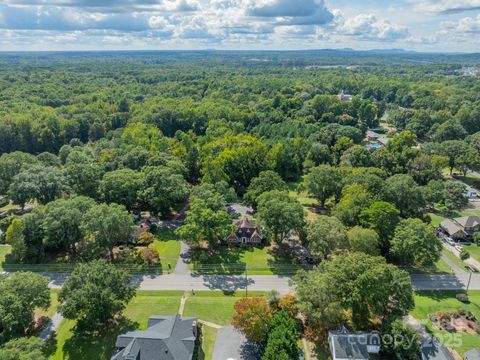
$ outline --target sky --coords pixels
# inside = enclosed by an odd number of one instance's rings
[[[333,48],[374,49],[397,48],[420,51],[437,52],[480,52],[480,0],[258,0],[0,0],[0,51],[53,50],[135,50],[194,49],[291,50]]]

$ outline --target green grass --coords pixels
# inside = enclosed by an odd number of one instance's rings
[[[310,209],[314,208],[318,206],[318,201],[312,197],[305,191],[298,191],[299,187],[302,183],[303,179],[298,182],[292,183],[289,184],[289,193],[290,197],[296,199],[301,203],[305,210],[306,214],[306,221],[313,221],[318,219],[319,215]]]
[[[246,268],[249,275],[261,275],[284,274],[295,273],[299,268],[289,254],[282,253],[278,247],[272,246],[261,248],[246,245],[238,247],[223,247],[211,252],[205,249],[192,249],[192,257],[194,260],[188,265],[195,273],[226,274],[244,274]]]
[[[415,293],[415,307],[411,314],[419,321],[424,322],[428,330],[434,334],[448,346],[453,348],[462,356],[467,351],[480,345],[480,335],[476,334],[457,333],[451,334],[447,332],[435,329],[428,317],[429,314],[441,311],[451,311],[461,309],[467,309],[474,313],[478,320],[480,317],[480,291],[469,291],[470,304],[466,304],[459,302],[454,296],[458,293],[454,291],[423,291]]]
[[[85,336],[74,333],[75,321],[66,320],[61,324],[56,337],[56,350],[50,358],[52,360],[89,360],[93,359],[102,360],[109,360],[113,354],[116,337],[120,334],[128,330],[135,329],[145,329],[146,327],[148,318],[152,315],[174,315],[178,310],[183,291],[137,291],[137,295],[128,305],[125,311],[125,315],[126,319],[119,324],[111,327],[102,333]]]
[[[189,298],[186,301],[184,311],[184,316],[194,316],[201,320],[211,322],[220,325],[226,325],[230,324],[234,309],[233,308],[234,303],[244,296],[246,294],[240,291],[230,295],[226,295],[222,292],[198,291],[194,295],[190,294]],[[266,296],[266,292],[249,292],[248,296]]]
[[[155,234],[157,239],[149,247],[153,248],[158,251],[161,258],[162,269],[168,269],[168,264],[170,263],[172,270],[175,268],[178,258],[180,254],[180,241],[179,239],[172,230],[160,229]]]
[[[8,245],[0,245],[0,270],[3,270],[3,264],[5,260],[6,255],[8,255],[11,251],[11,247]]]
[[[217,330],[213,328],[205,326],[202,326],[202,347],[201,345],[202,351],[198,356],[198,360],[211,360],[213,356],[214,347],[216,339]]]
[[[442,254],[445,256],[461,269],[465,269],[467,265],[458,257],[450,251],[446,249],[442,249]]]
[[[463,247],[470,253],[471,257],[478,261],[480,261],[480,246],[478,245],[467,245]]]
[[[35,311],[35,315],[39,317],[45,316],[49,318],[50,318],[57,312],[59,304],[58,299],[58,295],[59,289],[50,289],[51,299],[51,303],[48,309],[44,310],[45,309],[39,309]]]

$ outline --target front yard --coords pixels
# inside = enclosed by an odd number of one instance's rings
[[[109,360],[113,353],[117,336],[126,331],[136,329],[145,330],[148,318],[152,315],[175,315],[179,310],[182,295],[187,297],[184,309],[183,315],[193,317],[222,326],[230,324],[233,313],[233,304],[245,294],[240,292],[227,295],[219,291],[202,291],[185,293],[181,291],[137,291],[137,295],[128,305],[124,313],[125,319],[115,326],[102,333],[86,336],[82,336],[74,333],[75,321],[64,320],[59,329],[56,338],[52,340],[51,346],[53,350],[50,360]],[[202,344],[199,359],[211,360],[213,352],[217,330],[212,327],[202,326]],[[248,296],[266,296],[266,292],[250,292]]]
[[[192,249],[192,259],[189,267],[193,272],[201,274],[244,274],[247,270],[249,275],[294,274],[300,267],[291,255],[280,250],[278,246],[268,246],[261,248],[245,245],[237,247],[233,247],[223,246],[215,250],[199,249]]]
[[[434,313],[451,311],[463,309],[469,310],[475,315],[477,319],[480,319],[480,291],[469,291],[470,303],[465,304],[455,299],[456,291],[423,291],[415,293],[415,307],[411,314],[427,327],[428,331],[433,333],[441,341],[449,347],[457,351],[462,356],[467,351],[480,345],[480,334],[469,334],[461,332],[451,333],[439,330],[434,327],[428,315]]]
[[[472,244],[474,245],[467,245],[463,247],[470,253],[471,257],[478,261],[480,261],[480,246],[478,245]]]
[[[3,264],[5,260],[6,255],[8,255],[11,251],[11,247],[8,245],[0,245],[0,271],[3,271]]]
[[[179,239],[172,230],[158,229],[155,234],[156,239],[154,243],[148,246],[158,251],[161,261],[163,271],[168,270],[168,264],[170,264],[172,271],[175,267],[180,253],[180,241]]]

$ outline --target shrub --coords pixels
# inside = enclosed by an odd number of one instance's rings
[[[456,295],[456,299],[461,302],[466,303],[470,302],[469,301],[468,295],[463,293],[460,293]]]
[[[470,254],[467,250],[463,249],[462,249],[460,253],[460,259],[463,260],[468,260],[466,259],[470,258]]]

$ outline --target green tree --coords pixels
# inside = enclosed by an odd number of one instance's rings
[[[347,241],[345,228],[341,222],[335,217],[321,216],[317,220],[309,223],[307,227],[306,246],[307,248],[314,257],[321,259],[325,259],[337,249],[343,249],[347,247]]]
[[[258,177],[253,178],[244,196],[245,200],[250,204],[256,207],[258,197],[264,193],[270,191],[275,190],[284,191],[288,190],[288,186],[283,180],[277,173],[273,171],[268,170],[260,173]]]
[[[149,208],[165,217],[173,210],[184,204],[188,197],[190,189],[189,185],[182,176],[171,169],[167,167],[147,167],[144,171],[146,176],[144,188],[140,196],[144,203],[148,205]]]
[[[105,173],[99,185],[99,191],[103,200],[108,203],[115,203],[123,205],[129,210],[132,210],[138,202],[138,194],[143,189],[145,178],[144,174],[127,168]]]
[[[66,181],[61,170],[55,167],[50,167],[34,166],[23,171],[14,177],[8,191],[9,197],[16,203],[24,207],[25,203],[31,200],[38,200],[40,203],[45,204],[59,197],[63,192],[67,190]]]
[[[233,233],[235,228],[234,227],[231,219],[227,212],[223,210],[212,209],[205,200],[195,199],[191,205],[190,209],[187,213],[186,221],[175,231],[178,235],[192,245],[198,245],[205,241],[212,246],[218,245],[221,242],[229,235]]]
[[[357,252],[337,256],[330,260],[322,262],[318,267],[308,272],[301,272],[294,278],[298,298],[300,311],[305,315],[307,323],[311,325],[329,329],[345,321],[345,312],[351,312],[351,319],[356,329],[368,327],[372,319],[382,320],[399,318],[407,314],[414,307],[413,291],[411,281],[407,272],[400,270],[395,266],[386,263],[384,258],[372,256]]]
[[[396,354],[400,355],[401,359],[410,360],[417,360],[420,349],[420,340],[417,331],[405,324],[401,318],[391,322],[387,322],[382,329],[382,336],[390,336],[388,337],[394,341],[388,342],[382,342],[382,350],[392,355]]]
[[[372,196],[363,186],[356,184],[352,184],[345,187],[342,192],[342,196],[339,202],[335,206],[333,210],[333,215],[340,219],[345,226],[354,226],[359,224],[359,219],[361,212],[370,206],[373,201]]]
[[[8,340],[16,336],[24,336],[27,330],[32,324],[34,317],[34,312],[36,308],[41,308],[46,310],[50,304],[50,291],[48,287],[48,279],[40,275],[28,272],[15,272],[8,276],[0,276],[0,342]]]
[[[371,155],[369,150],[363,146],[359,145],[355,145],[346,150],[342,155],[340,159],[340,166],[361,167],[368,167],[372,165]]]
[[[77,195],[86,196],[96,199],[98,198],[98,190],[103,174],[103,170],[98,164],[72,164],[65,166],[64,171],[65,176],[69,185]]]
[[[376,231],[379,236],[380,240],[381,253],[384,257],[388,254],[390,245],[389,243],[394,234],[395,229],[400,220],[400,211],[393,205],[387,202],[379,201],[372,203],[369,207],[361,212],[360,217],[360,224]]]
[[[22,219],[14,218],[6,231],[5,239],[7,244],[11,245],[12,249],[11,255],[13,256],[14,260],[18,262],[22,262],[26,257],[27,249],[25,242],[24,229],[24,225]]]
[[[290,360],[299,359],[299,351],[297,343],[299,336],[295,320],[289,316],[285,311],[278,311],[273,316],[269,325],[269,331],[266,345],[262,360],[274,360],[281,359]]]
[[[76,197],[69,199],[59,199],[49,203],[45,208],[43,217],[42,226],[44,237],[43,242],[46,247],[52,249],[69,249],[76,253],[76,245],[83,239],[84,234],[81,228],[82,217],[89,209],[95,205],[94,200],[86,197]]]
[[[387,179],[385,183],[384,194],[385,199],[395,205],[400,210],[400,214],[404,217],[410,216],[414,216],[419,213],[420,209],[426,205],[421,189],[411,176],[404,174],[397,174]]]
[[[128,241],[132,235],[133,227],[133,218],[126,210],[124,206],[115,204],[105,205],[107,204],[100,204],[92,207],[82,216],[81,223],[81,229],[85,237],[81,245],[81,251],[83,256],[89,259],[100,256],[102,252],[108,251],[113,259],[112,251],[115,245],[120,243],[128,245]]]
[[[320,165],[320,166],[313,168],[309,174],[305,178],[304,186],[308,193],[318,200],[323,208],[327,199],[328,200],[331,196],[336,198],[340,195],[342,188],[342,176],[338,169],[335,168],[328,165]]]
[[[135,288],[131,283],[132,277],[124,270],[118,269],[113,265],[100,260],[96,260],[89,263],[84,263],[78,264],[60,291],[58,297],[61,304],[60,311],[65,318],[73,320],[77,320],[77,327],[82,330],[91,330],[104,329],[108,328],[117,315],[120,315],[128,303],[135,296]]]
[[[11,340],[6,343],[0,347],[0,360],[47,360],[47,357],[44,353],[44,345],[40,339],[33,337],[28,338],[26,337],[22,337],[20,338]]]
[[[379,236],[375,230],[363,228],[359,226],[352,227],[347,233],[348,243],[352,251],[362,252],[369,255],[376,256],[380,255],[380,243]]]
[[[270,237],[275,243],[280,244],[289,237],[290,230],[302,231],[304,224],[304,211],[302,205],[296,200],[289,197],[288,193],[277,190],[273,190],[262,194],[258,199],[258,209],[257,214],[258,218],[265,228],[268,237]]]
[[[391,241],[390,255],[400,264],[404,265],[425,266],[433,266],[440,258],[442,247],[440,241],[435,235],[432,227],[424,223],[419,219],[410,218],[400,221],[395,231],[395,234]]]

